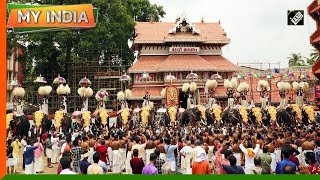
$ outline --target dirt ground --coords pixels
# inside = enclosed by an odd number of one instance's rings
[[[39,173],[42,174],[57,174],[57,170],[58,164],[54,164],[50,165],[52,166],[52,168],[48,168],[47,165],[47,157],[43,155],[43,159],[44,169],[43,173]],[[24,174],[24,171],[22,167],[22,161],[23,163],[22,156],[19,160],[17,170],[17,174]]]

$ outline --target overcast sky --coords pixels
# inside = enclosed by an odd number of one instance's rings
[[[307,13],[307,8],[313,0],[149,0],[153,3],[164,6],[166,14],[162,21],[165,22],[173,22],[177,16],[185,13],[188,19],[193,22],[199,22],[203,16],[205,22],[218,22],[220,20],[222,26],[231,40],[230,44],[223,48],[223,55],[234,63],[239,62],[255,62],[259,61],[275,63],[281,61],[281,67],[287,67],[288,61],[287,57],[292,53],[301,53],[303,56],[308,57],[312,48],[309,39],[310,35],[316,30],[315,23]],[[287,26],[287,10],[304,10],[304,26]]]

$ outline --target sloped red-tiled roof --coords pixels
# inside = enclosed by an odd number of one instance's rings
[[[221,56],[210,56],[188,55],[180,55],[158,56],[145,56],[143,55],[138,58],[137,62],[133,64],[133,66],[128,69],[129,73],[158,72],[186,71],[214,71],[223,72],[221,71],[230,72],[234,72],[239,70],[236,65],[231,62],[225,58]]]
[[[197,55],[169,55],[159,66],[158,71],[162,72],[175,71],[182,71],[180,70],[189,71],[207,71],[214,70],[215,68],[215,66],[210,65],[208,62],[199,56]]]
[[[140,56],[138,60],[134,63],[132,67],[129,68],[129,73],[133,72],[136,73],[153,72],[157,72],[158,70],[159,65],[168,57],[166,56]]]
[[[189,32],[183,33],[169,34],[169,29],[173,28],[175,24],[174,22],[136,22],[135,31],[137,35],[134,40],[134,44],[145,43],[160,43],[176,41],[180,41],[189,42],[193,40],[198,41],[200,40],[206,43],[215,43],[228,44],[229,40],[226,36],[224,31],[219,23],[193,23],[196,28],[200,30],[200,34],[193,34]]]
[[[129,98],[129,100],[142,100],[142,99],[145,95],[147,90],[148,94],[149,93],[151,100],[157,100],[162,99],[160,94],[162,90],[162,87],[147,87],[146,89],[143,87],[135,87],[131,89],[132,93],[132,98]]]
[[[212,65],[216,67],[220,71],[229,71],[227,72],[234,71],[239,71],[239,70],[238,66],[234,64],[230,61],[222,56],[200,56],[207,61]]]

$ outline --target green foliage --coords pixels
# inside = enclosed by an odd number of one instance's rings
[[[68,78],[66,73],[70,67],[66,66],[66,62],[85,61],[100,61],[105,62],[111,59],[107,54],[116,54],[123,58],[123,65],[131,65],[134,60],[134,56],[128,45],[128,40],[134,35],[134,20],[141,21],[147,21],[152,16],[155,21],[159,21],[160,17],[164,17],[165,13],[162,6],[153,5],[147,0],[58,0],[41,0],[42,4],[57,5],[80,4],[91,4],[99,9],[98,22],[95,28],[66,30],[54,32],[31,33],[23,35],[15,35],[11,33],[7,33],[7,44],[8,50],[7,55],[10,55],[10,49],[15,47],[18,42],[25,44],[26,48],[24,55],[19,58],[19,60],[25,68],[24,71],[25,78],[23,84],[27,86],[31,86],[34,78],[40,74],[45,76],[61,74],[63,77]],[[23,0],[23,3],[33,2],[33,0]]]
[[[319,57],[318,52],[316,49],[312,49],[312,53],[311,51],[310,56],[309,58],[306,58],[306,61],[308,65],[312,65],[317,61]]]
[[[305,61],[303,59],[302,55],[300,53],[296,54],[295,53],[291,53],[290,56],[289,58],[288,56],[289,61],[288,63],[289,67],[294,66],[305,66]]]

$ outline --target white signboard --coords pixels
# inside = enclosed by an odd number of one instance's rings
[[[169,50],[169,54],[199,54],[200,49],[198,48],[200,47],[170,47]]]

